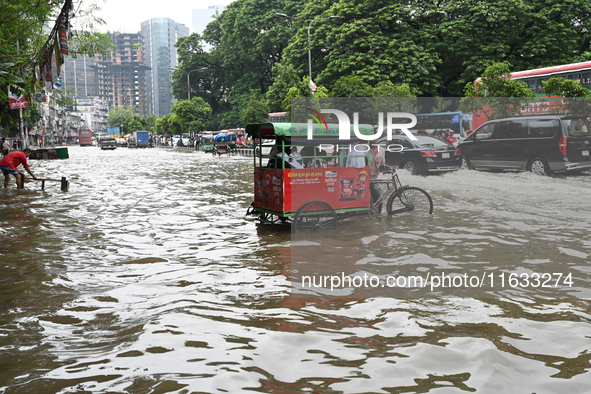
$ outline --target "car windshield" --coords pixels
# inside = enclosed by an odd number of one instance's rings
[[[418,139],[414,143],[419,145],[421,147],[448,147],[449,145],[448,143],[440,139],[428,136],[418,135],[414,136]]]
[[[581,117],[568,118],[564,119],[564,121],[567,127],[569,135],[574,136],[591,136],[591,129],[590,118],[581,116]]]

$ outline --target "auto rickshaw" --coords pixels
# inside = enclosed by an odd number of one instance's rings
[[[205,135],[201,137],[200,149],[204,152],[206,153],[210,153],[215,152],[214,139],[215,138],[211,135]]]
[[[372,218],[380,214],[382,202],[387,206],[388,215],[417,212],[431,214],[433,210],[433,202],[428,193],[420,188],[401,185],[395,170],[388,167],[391,179],[370,179],[370,145],[368,140],[357,136],[352,126],[349,139],[339,139],[339,124],[330,124],[322,126],[315,124],[266,123],[247,125],[246,132],[255,139],[255,144],[261,145],[262,139],[275,139],[275,144],[267,160],[260,149],[254,157],[254,201],[246,214],[255,214],[262,223],[291,223],[295,232],[302,230],[316,230],[324,228],[336,228],[338,219],[366,213]],[[372,125],[357,125],[360,135],[373,136],[375,132]],[[372,202],[370,186],[382,188],[382,196],[378,201]],[[299,155],[290,155],[292,150],[298,149]]]

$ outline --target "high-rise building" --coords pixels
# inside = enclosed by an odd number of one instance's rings
[[[68,91],[67,96],[73,99],[92,97],[96,95],[95,68],[94,70],[95,63],[94,59],[87,56],[79,56],[75,58],[66,55],[62,70],[62,78],[64,86]]]
[[[207,7],[209,8],[205,9],[192,9],[192,18],[193,32],[202,35],[205,30],[206,26],[211,22],[225,10],[227,6],[225,5],[215,5]]]
[[[144,56],[144,45],[142,36],[138,34],[120,33],[108,33],[116,48],[105,56],[95,55],[95,73],[97,89],[97,95],[108,107],[119,106],[134,107],[139,116],[148,116],[148,110],[146,96],[146,72],[149,68],[145,65]]]
[[[141,33],[144,39],[144,43],[146,58],[146,65],[151,68],[146,79],[147,108],[149,114],[154,114],[159,118],[171,112],[172,106],[176,100],[173,100],[171,96],[172,91],[171,87],[172,69],[177,67],[178,63],[176,48],[174,46],[178,39],[189,35],[189,28],[182,24],[176,22],[169,18],[154,18],[141,23]]]

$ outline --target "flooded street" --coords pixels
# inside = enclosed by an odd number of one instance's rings
[[[253,170],[252,157],[216,157],[200,153],[159,149],[101,151],[95,147],[69,147],[69,160],[29,161],[37,177],[69,178],[69,193],[60,192],[59,182],[47,184],[44,193],[37,182],[18,192],[13,182],[0,195],[0,393],[227,393],[250,392],[299,393],[589,393],[591,382],[591,175],[541,177],[528,173],[495,173],[467,171],[421,178],[400,170],[401,182],[426,189],[434,199],[434,214],[426,218],[355,217],[339,223],[339,237],[351,247],[341,252],[327,251],[327,262],[379,274],[415,275],[448,270],[499,279],[502,272],[571,274],[572,285],[541,289],[523,286],[481,293],[458,293],[441,289],[421,295],[358,291],[344,296],[313,298],[290,296],[294,264],[290,229],[275,225],[262,225],[244,214],[253,200]],[[322,233],[297,244],[297,251],[321,245]]]

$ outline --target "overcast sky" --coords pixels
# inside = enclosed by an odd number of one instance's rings
[[[141,23],[152,18],[165,17],[171,18],[176,22],[184,24],[192,31],[192,9],[205,9],[209,6],[218,5],[226,5],[232,2],[232,0],[128,0],[96,0],[98,6],[103,10],[97,15],[106,21],[106,26],[101,29],[103,32],[110,31],[118,31],[128,33],[137,33],[141,28]]]

